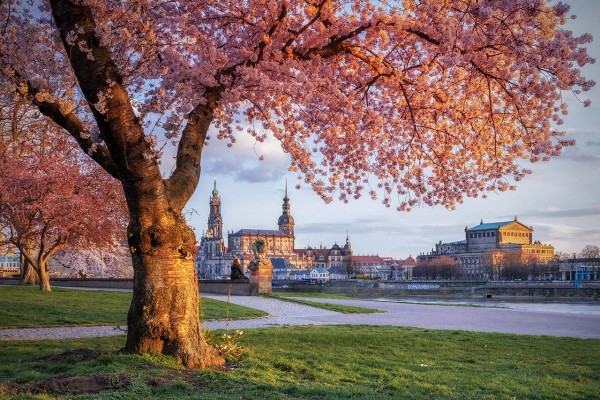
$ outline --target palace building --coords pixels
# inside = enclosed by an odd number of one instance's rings
[[[419,255],[417,261],[423,263],[444,256],[452,257],[460,263],[463,276],[467,278],[482,278],[487,274],[485,266],[490,265],[498,266],[508,262],[522,264],[529,264],[533,263],[544,264],[555,259],[554,247],[537,241],[533,241],[533,228],[522,223],[516,218],[512,221],[484,223],[483,220],[477,225],[470,228],[465,227],[465,240],[444,243],[440,241],[430,253]]]
[[[309,246],[304,249],[295,249],[295,253],[297,258],[295,264],[298,266],[308,268],[324,268],[328,269],[333,268],[338,268],[344,271],[350,270],[353,253],[348,234],[347,236],[345,245],[342,247],[336,243],[330,248],[324,248],[322,245],[318,248],[313,249],[313,248]]]

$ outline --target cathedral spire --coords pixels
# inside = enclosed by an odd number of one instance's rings
[[[290,212],[290,205],[287,190],[287,180],[286,178],[285,193],[283,200],[282,210],[282,214],[279,218],[278,223],[280,231],[288,235],[294,235],[294,220]]]
[[[208,220],[208,230],[213,238],[222,238],[222,225],[221,206],[221,202],[217,188],[216,179],[214,181],[214,186],[210,200],[209,204],[210,206],[210,212]]]
[[[346,242],[344,246],[344,255],[352,255],[352,249],[349,237],[348,229],[347,231]]]
[[[218,193],[216,179],[214,179],[214,187],[212,192],[212,196],[215,197],[219,196],[218,195]]]

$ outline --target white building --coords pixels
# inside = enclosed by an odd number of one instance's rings
[[[321,282],[326,282],[330,280],[329,271],[323,267],[319,267],[314,269],[310,272],[310,279],[314,281]]]

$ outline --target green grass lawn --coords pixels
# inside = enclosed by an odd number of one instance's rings
[[[124,345],[124,337],[56,341],[0,342],[0,397],[33,398],[21,392],[26,389],[41,392],[44,399],[65,396],[74,396],[78,399],[132,399],[145,398],[186,399],[283,399],[290,400],[369,399],[598,399],[600,392],[600,340],[594,340],[454,331],[434,331],[414,328],[350,326],[311,326],[246,330],[241,343],[249,349],[245,358],[227,371],[187,371],[179,369],[168,357],[123,355],[116,351]],[[104,382],[104,390],[86,394],[76,389],[85,381]]]
[[[53,288],[52,292],[41,292],[38,288],[18,286],[0,286],[0,327],[7,328],[35,327],[40,326],[122,324],[126,322],[127,313],[132,296],[132,292],[118,292],[94,290],[77,290]],[[225,319],[227,304],[223,302],[207,298],[201,298],[200,310],[203,320],[214,320]],[[267,316],[264,312],[246,307],[229,304],[229,319],[253,318]]]
[[[357,300],[348,296],[331,294],[311,293],[287,292],[275,292],[270,295],[281,300],[310,306],[346,314],[358,314],[379,313],[383,313],[384,311],[376,309],[344,305],[315,302],[308,300],[304,300],[304,298],[325,298],[332,299]]]

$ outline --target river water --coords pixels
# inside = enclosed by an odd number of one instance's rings
[[[488,307],[498,307],[516,310],[552,313],[571,314],[586,315],[600,317],[600,301],[588,299],[542,298],[535,298],[529,299],[504,297],[500,298],[448,298],[432,296],[420,296],[418,297],[404,297],[384,298],[380,297],[371,299],[377,301],[422,304],[457,305],[470,305]]]

